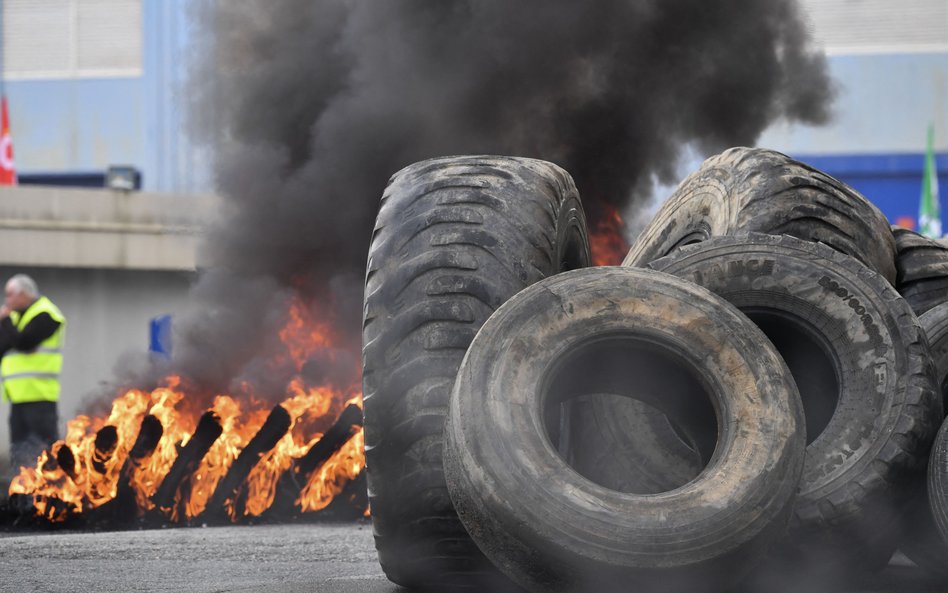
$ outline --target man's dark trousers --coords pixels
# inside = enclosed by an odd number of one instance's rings
[[[58,439],[58,423],[57,402],[42,401],[12,404],[9,419],[11,442],[10,461],[14,472],[18,474],[20,466],[35,467],[37,457],[48,447]]]

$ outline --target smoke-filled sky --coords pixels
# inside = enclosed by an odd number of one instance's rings
[[[529,156],[554,161],[574,175],[592,225],[607,201],[628,211],[648,197],[653,177],[670,181],[682,150],[689,145],[705,152],[754,143],[761,131],[778,117],[815,124],[827,120],[832,93],[824,58],[810,48],[796,3],[791,0],[517,0],[386,0],[382,2],[339,0],[219,0],[202,3],[197,14],[201,53],[188,85],[192,123],[198,136],[214,149],[216,183],[228,206],[206,240],[203,258],[214,266],[197,281],[190,312],[177,322],[175,368],[202,384],[221,390],[260,352],[294,289],[316,297],[314,311],[334,310],[348,349],[358,352],[363,276],[368,244],[381,193],[390,174],[415,161],[437,155],[483,153]]]

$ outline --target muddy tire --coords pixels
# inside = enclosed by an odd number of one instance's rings
[[[891,282],[895,282],[895,242],[886,219],[879,210],[854,189],[826,174],[775,151],[752,148],[732,148],[705,161],[697,171],[685,179],[664,204],[630,249],[623,265],[643,266],[674,251],[678,247],[703,241],[715,236],[733,235],[740,232],[758,232],[776,235],[790,235],[808,241],[825,243],[840,252],[856,258]]]
[[[485,554],[518,584],[532,591],[723,590],[783,533],[802,464],[804,433],[800,401],[784,363],[764,335],[737,310],[699,286],[649,270],[613,267],[572,271],[543,281],[517,294],[488,320],[472,343],[455,383],[446,431],[445,466],[449,490],[462,521]],[[721,427],[715,455],[701,474],[682,488],[656,495],[627,494],[604,487],[578,474],[556,450],[555,430],[546,414],[566,400],[591,393],[611,393],[640,398],[671,416],[688,410],[699,396],[721,416],[704,419]]]
[[[565,269],[587,266],[589,259],[585,220],[575,184],[566,172],[552,164],[530,159],[483,156],[439,158],[417,163],[395,174],[385,191],[370,248],[366,277],[363,328],[363,378],[368,485],[376,545],[381,566],[390,580],[405,587],[465,585],[476,589],[479,577],[497,574],[471,541],[453,510],[445,484],[442,466],[443,425],[451,389],[462,358],[473,336],[495,309],[522,288]]]
[[[948,278],[948,247],[940,243],[910,230],[898,227],[892,227],[892,232],[895,240],[897,252],[896,266],[897,270],[897,287],[922,280],[936,278]]]
[[[919,322],[928,339],[935,369],[936,383],[942,398],[944,412],[948,414],[948,303],[943,303],[919,316]]]
[[[909,513],[901,547],[904,553],[916,563],[927,571],[942,578],[948,578],[948,544],[941,536],[934,520],[925,482],[920,481],[914,501],[909,506]],[[944,303],[920,315],[919,321],[929,340],[935,371],[936,384],[939,388],[944,410],[948,404],[948,303]]]
[[[784,557],[796,556],[813,571],[832,568],[861,570],[881,568],[895,549],[901,516],[892,510],[904,508],[910,493],[904,486],[923,472],[941,411],[927,342],[910,307],[883,278],[854,259],[823,245],[787,237],[753,234],[740,237],[719,238],[684,248],[649,265],[653,268],[698,283],[738,307],[768,335],[786,361],[800,392],[807,420],[806,460]]]
[[[900,293],[910,305],[917,315],[922,315],[933,308],[948,301],[948,277],[943,278],[931,278],[903,285],[899,289]]]
[[[928,469],[927,484],[929,506],[934,523],[940,538],[937,542],[937,547],[933,547],[927,550],[920,563],[922,567],[934,571],[942,577],[948,577],[948,571],[945,567],[948,557],[943,555],[948,537],[948,421],[944,421],[936,437]]]
[[[897,249],[897,257],[896,261],[897,273],[896,288],[912,306],[918,316],[936,306],[948,300],[948,247],[912,231],[897,227],[892,227]]]

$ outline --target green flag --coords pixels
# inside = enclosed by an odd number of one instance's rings
[[[934,145],[934,126],[930,125],[928,129],[927,146],[922,187],[920,200],[919,221],[919,232],[926,237],[938,239],[942,237],[942,230],[939,203],[937,173],[935,164]]]

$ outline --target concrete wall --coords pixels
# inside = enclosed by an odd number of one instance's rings
[[[197,236],[202,224],[220,206],[217,197],[206,194],[169,194],[29,186],[0,187],[0,236],[5,241],[0,253],[0,265],[10,265],[165,270],[194,270]]]
[[[69,321],[64,355],[63,392],[60,410],[61,427],[83,407],[83,396],[112,378],[114,369],[126,351],[147,352],[149,341],[149,320],[157,315],[180,313],[187,300],[188,292],[196,274],[196,245],[202,224],[219,207],[217,198],[210,195],[158,194],[137,192],[20,186],[0,188],[0,283],[19,271],[34,276],[42,292],[61,308]],[[0,402],[0,476],[4,471],[9,438],[7,418],[10,404]]]
[[[84,396],[110,379],[124,352],[131,351],[146,352],[148,347],[149,322],[152,317],[167,313],[175,315],[184,305],[195,272],[179,271],[145,271],[109,269],[29,267],[0,265],[0,279],[5,279],[16,273],[27,273],[37,281],[41,291],[62,309],[68,324],[64,354],[63,389],[59,411],[61,428],[82,409]],[[3,401],[0,405],[0,474],[2,474],[9,445],[8,417],[10,404]]]

